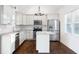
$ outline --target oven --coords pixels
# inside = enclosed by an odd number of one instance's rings
[[[42,31],[42,28],[34,28],[33,33],[33,38],[36,39],[36,32],[38,31]]]

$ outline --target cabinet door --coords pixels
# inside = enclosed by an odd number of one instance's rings
[[[26,21],[27,23],[26,19],[26,15],[23,15],[23,25],[25,25],[27,24]]]
[[[22,14],[18,13],[16,13],[16,25],[22,25],[22,21],[23,23],[22,18]]]
[[[50,43],[49,36],[48,34],[38,34],[37,32],[36,40],[37,38],[36,43],[36,50],[38,50],[38,53],[49,53],[50,51],[50,45],[49,41]],[[46,40],[45,41],[45,39],[46,39]]]
[[[42,25],[47,25],[47,20],[46,16],[43,16],[41,17],[42,21]]]
[[[42,26],[42,31],[47,31],[47,26]]]
[[[47,21],[46,16],[42,16],[42,30],[45,31],[47,30]]]
[[[10,34],[11,39],[10,37],[10,39],[11,43],[10,41],[11,45],[10,43],[11,47],[10,49],[11,51],[12,54],[15,50],[15,46],[16,36],[15,38],[16,33],[14,33]]]
[[[11,24],[13,16],[13,14],[14,10],[9,6],[3,6],[2,9],[3,9],[2,14],[3,18],[2,16],[1,24]]]
[[[15,49],[15,33],[11,33],[13,34],[9,34],[3,35],[1,37],[1,53],[4,54],[12,54]]]
[[[26,33],[28,32],[24,31],[21,31],[20,34],[20,44],[22,44],[25,39],[26,41],[27,36]]]
[[[33,16],[26,16],[26,25],[33,25]]]
[[[31,38],[29,38],[30,34],[29,36],[29,31],[26,31],[26,36],[27,40]]]
[[[29,39],[33,39],[33,31],[27,31],[26,34],[27,32],[27,37],[25,38]]]
[[[34,20],[38,20],[38,17],[40,16],[34,16]]]
[[[11,46],[10,35],[8,33],[7,35],[3,35],[1,38],[1,53],[3,54],[7,54],[11,53],[11,48],[10,50]]]
[[[33,31],[29,31],[29,39],[33,39]]]
[[[33,23],[33,16],[29,16],[29,24],[32,25],[33,25],[34,21]]]
[[[3,7],[4,6],[0,5],[0,25],[2,23],[3,15]]]
[[[47,30],[47,20],[43,19],[45,20],[42,20],[42,30],[45,31]]]

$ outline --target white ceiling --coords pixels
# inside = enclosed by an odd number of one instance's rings
[[[21,12],[23,12],[29,14],[33,14],[37,12],[38,10],[38,5],[16,5],[16,9]],[[64,6],[62,5],[40,5],[41,12],[43,13],[50,14],[54,13],[58,13],[59,9],[60,9]]]

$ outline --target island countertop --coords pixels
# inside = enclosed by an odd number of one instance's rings
[[[52,34],[56,34],[54,32],[48,31],[38,31],[37,34],[47,34],[51,35]]]

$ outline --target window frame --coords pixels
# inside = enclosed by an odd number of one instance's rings
[[[65,31],[68,33],[76,34],[79,35],[79,34],[74,31],[76,31],[74,26],[75,24],[79,24],[79,20],[77,20],[76,19],[76,15],[78,15],[79,16],[79,9],[76,10],[72,12],[68,12],[70,13],[65,14]],[[68,24],[71,25],[71,32],[68,32],[68,27],[67,26]],[[67,18],[70,14],[71,16],[71,22],[69,23]],[[77,18],[79,19],[79,17]]]

